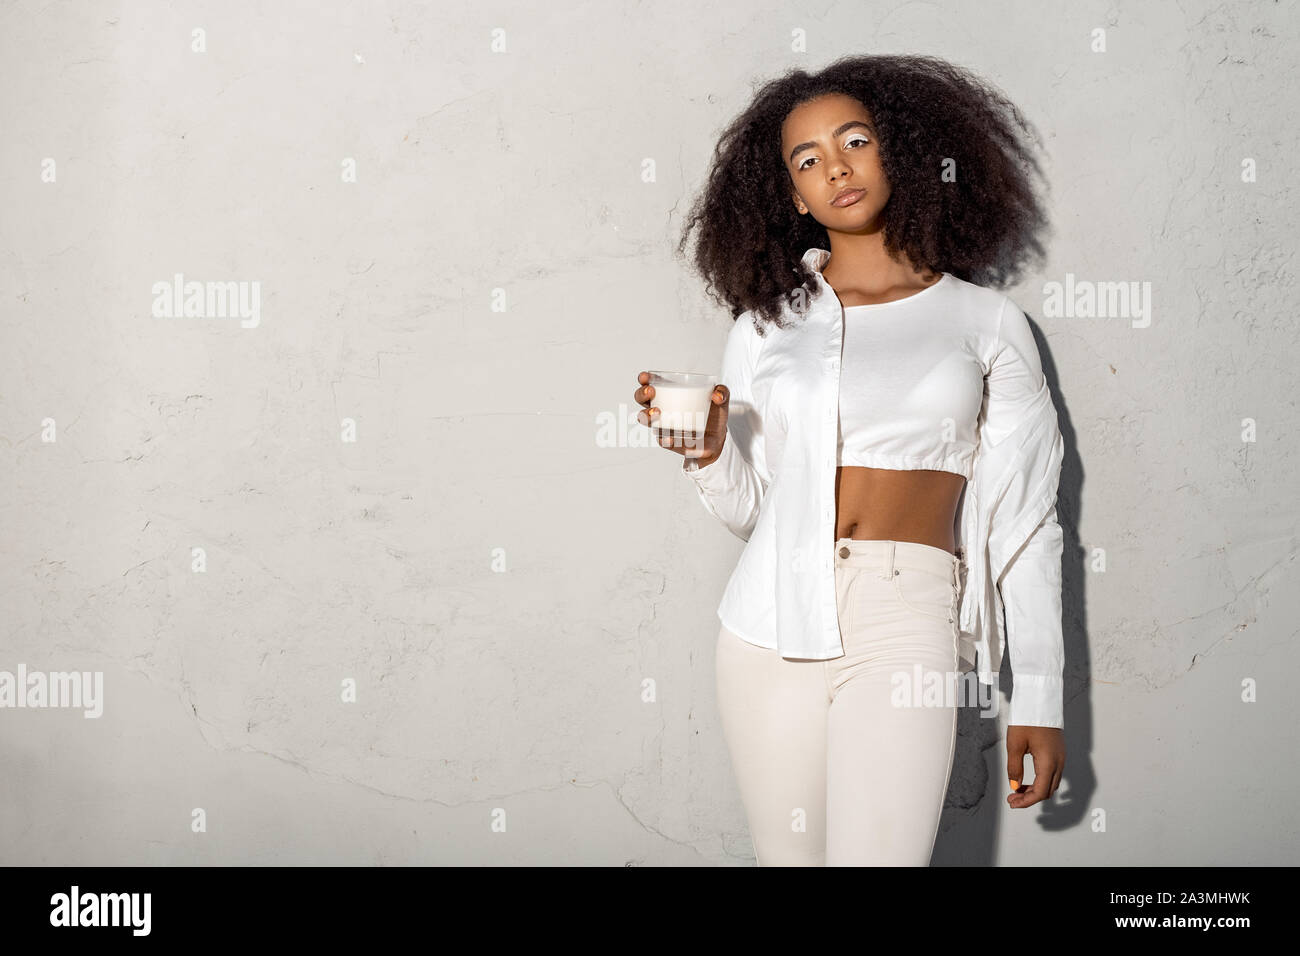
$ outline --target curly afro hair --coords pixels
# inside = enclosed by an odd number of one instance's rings
[[[801,285],[811,290],[812,273],[800,263],[808,247],[831,248],[827,229],[810,216],[800,216],[790,200],[791,179],[780,152],[782,122],[796,106],[827,93],[843,93],[860,101],[874,120],[883,171],[892,191],[881,215],[883,242],[892,255],[903,251],[918,268],[947,272],[978,285],[1000,287],[1016,283],[1027,266],[1041,263],[1046,220],[1035,186],[1043,174],[1031,147],[1041,141],[1015,105],[994,87],[964,69],[936,57],[912,55],[863,55],[840,58],[815,74],[796,69],[759,87],[751,105],[724,130],[716,147],[706,186],[690,210],[678,249],[680,256],[693,229],[698,228],[693,264],[706,280],[711,296],[729,306],[734,319],[752,309],[760,336],[766,322],[779,326],[782,303]],[[956,182],[941,178],[946,160],[956,161]]]

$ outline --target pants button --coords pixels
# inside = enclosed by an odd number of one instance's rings
[[[841,558],[848,558],[850,555],[850,550],[846,545],[840,548],[838,553]]]

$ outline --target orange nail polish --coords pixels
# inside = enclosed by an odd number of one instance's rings
[[[1009,782],[1011,790],[1014,791],[1018,790],[1020,785],[1018,780],[1013,779],[1009,778]]]

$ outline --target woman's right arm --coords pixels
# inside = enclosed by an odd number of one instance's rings
[[[717,457],[705,464],[689,457],[684,460],[683,473],[693,482],[706,509],[736,536],[748,542],[754,527],[770,481],[766,461],[761,413],[754,405],[753,377],[762,340],[754,329],[752,313],[748,311],[737,317],[725,343],[720,379],[728,394],[728,400],[710,414],[725,413],[725,438]]]

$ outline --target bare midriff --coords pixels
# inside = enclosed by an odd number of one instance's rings
[[[907,541],[925,544],[954,554],[956,546],[956,514],[966,479],[955,473],[931,470],[898,470],[853,466],[839,466],[836,475],[836,538]]]

